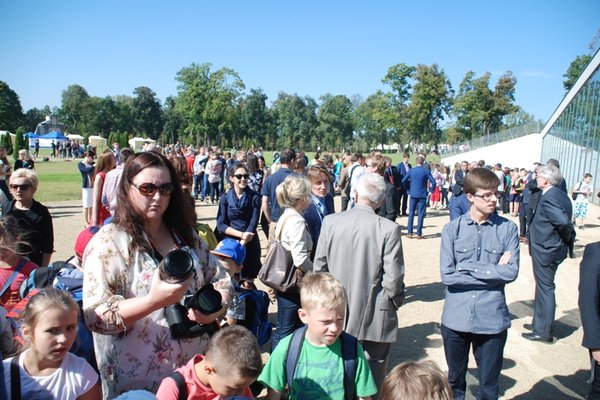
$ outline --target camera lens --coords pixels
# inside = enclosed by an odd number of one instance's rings
[[[194,266],[192,257],[184,250],[173,250],[167,254],[159,264],[159,272],[161,280],[170,283],[179,283],[184,281],[189,278],[193,271]]]
[[[214,289],[213,284],[207,284],[199,290],[191,297],[186,301],[186,306],[193,309],[197,310],[205,314],[211,314],[216,312],[220,310],[222,306],[222,298],[221,293]]]

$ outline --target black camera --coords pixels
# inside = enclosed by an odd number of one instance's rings
[[[200,336],[204,334],[213,335],[218,329],[218,325],[214,322],[206,325],[197,323],[188,319],[188,309],[193,309],[199,311],[204,314],[211,314],[221,310],[222,296],[211,284],[207,284],[195,292],[191,291],[187,292],[183,299],[183,304],[179,303],[165,307],[165,315],[172,338],[176,340],[187,338],[192,338]],[[186,280],[193,272],[193,260],[189,254],[183,250],[174,250],[167,254],[161,262],[159,266],[161,279],[168,282],[181,282]]]

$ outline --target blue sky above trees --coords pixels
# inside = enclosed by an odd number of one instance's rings
[[[133,95],[134,88],[145,85],[156,92],[161,101],[177,92],[176,72],[193,63],[210,62],[214,68],[228,67],[238,72],[247,89],[261,87],[273,102],[279,91],[318,98],[325,93],[368,96],[379,89],[390,90],[380,82],[390,66],[400,63],[411,65],[437,63],[447,74],[455,90],[470,69],[479,77],[487,71],[492,73],[492,87],[500,75],[511,69],[517,78],[516,103],[538,118],[547,119],[564,96],[563,75],[577,55],[589,53],[588,45],[599,30],[600,1],[594,0],[559,1],[555,2],[510,0],[501,2],[461,1],[457,2],[437,1],[409,2],[375,1],[252,1],[203,2],[199,1],[68,1],[50,2],[22,0],[1,2],[0,53],[2,64],[0,77],[19,95],[23,109],[60,106],[62,91],[72,84],[82,85],[91,96]]]

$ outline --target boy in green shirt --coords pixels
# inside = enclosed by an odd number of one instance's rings
[[[313,273],[303,278],[301,290],[301,306],[299,313],[301,321],[306,325],[307,329],[295,369],[292,387],[288,389],[290,400],[327,398],[333,400],[345,400],[344,379],[344,367],[340,335],[343,330],[347,300],[345,291],[340,282],[329,273]],[[290,341],[293,335],[289,335],[278,344],[258,379],[259,382],[268,387],[267,400],[279,400],[286,387],[287,382],[286,371],[286,363]],[[356,372],[354,380],[356,397],[360,399],[368,399],[378,391],[361,346],[357,342]]]

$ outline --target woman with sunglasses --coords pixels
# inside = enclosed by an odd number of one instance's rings
[[[48,266],[54,249],[54,240],[52,219],[47,208],[32,198],[38,189],[38,178],[36,172],[33,170],[22,168],[12,173],[9,185],[13,198],[6,211],[5,214],[12,216],[16,219],[20,229],[21,239],[28,245],[23,245],[19,247],[19,253],[25,255],[34,263],[40,266]]]
[[[256,277],[262,265],[260,258],[261,254],[260,242],[257,233],[257,227],[261,203],[261,195],[249,188],[249,175],[248,170],[241,162],[235,162],[227,173],[233,186],[228,191],[219,201],[219,206],[217,216],[217,228],[220,233],[230,238],[240,241],[246,248],[246,256],[241,274],[243,278],[252,280]]]
[[[84,278],[83,291],[83,307],[86,323],[93,332],[96,356],[100,372],[105,398],[113,398],[126,390],[143,389],[156,391],[162,379],[197,354],[203,353],[209,340],[208,334],[175,340],[171,335],[164,308],[180,302],[187,291],[195,293],[206,284],[212,283],[221,294],[225,303],[230,300],[230,280],[214,256],[209,253],[207,245],[200,240],[194,229],[196,217],[193,205],[185,198],[175,169],[166,157],[156,152],[143,152],[130,156],[118,187],[118,205],[112,223],[103,226],[89,243],[83,257]],[[187,251],[195,262],[192,276],[182,282],[174,283],[161,279],[158,265],[168,253],[176,249]],[[206,316],[195,310],[188,310],[187,317],[196,322],[209,325],[225,312],[225,306],[219,311]]]

